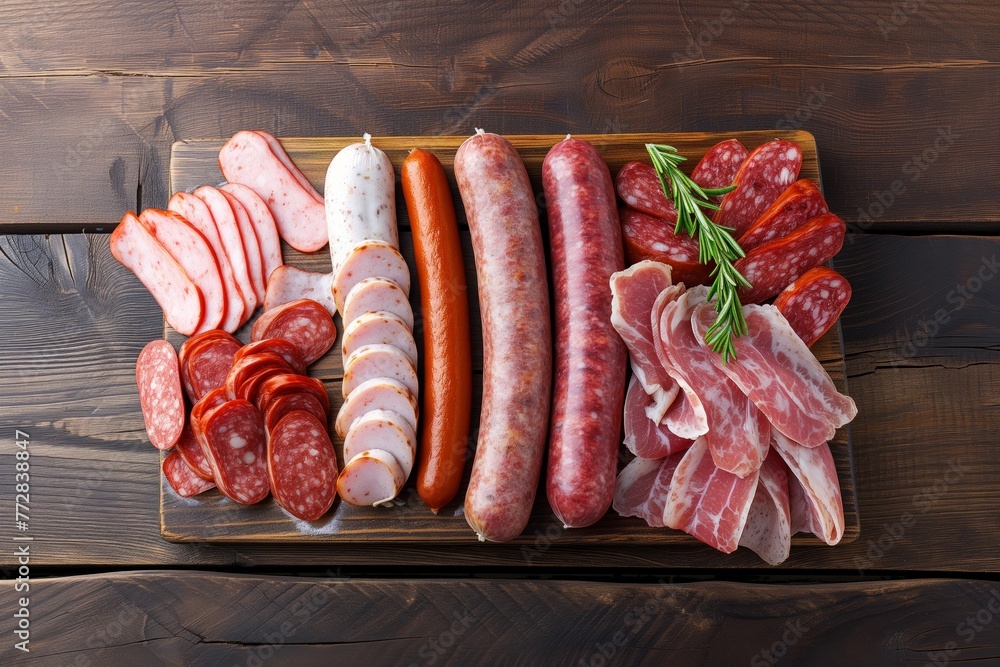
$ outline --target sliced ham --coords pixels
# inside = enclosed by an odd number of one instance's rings
[[[752,550],[766,562],[772,565],[778,565],[788,558],[791,538],[791,521],[789,499],[789,487],[787,469],[779,454],[771,449],[761,468],[758,485],[739,544]]]
[[[258,305],[241,231],[234,211],[226,196],[219,190],[211,186],[201,186],[194,191],[194,195],[200,198],[207,206],[215,223],[224,251],[229,260],[238,289],[243,300],[244,310],[240,325],[249,320]]]
[[[307,298],[322,304],[332,316],[336,314],[336,305],[333,298],[332,287],[333,274],[307,271],[291,265],[281,265],[274,270],[268,281],[264,304],[265,311],[302,298]]]
[[[242,241],[247,261],[248,272],[258,305],[263,303],[266,288],[263,264],[263,258],[256,232],[246,209],[238,198],[228,192],[220,189],[221,194],[225,197],[232,208]]]
[[[235,197],[245,208],[259,244],[263,263],[263,277],[266,284],[274,271],[283,264],[281,242],[273,216],[265,203],[258,194],[248,187],[239,183],[228,183],[219,188]]]

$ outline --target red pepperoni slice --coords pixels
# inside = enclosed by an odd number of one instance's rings
[[[336,455],[325,424],[309,411],[296,410],[285,415],[270,432],[267,449],[267,469],[271,490],[277,503],[295,517],[308,521],[315,521],[324,515],[331,507],[335,499],[338,468]]]
[[[785,317],[793,329],[808,346],[812,345],[832,328],[850,300],[852,292],[849,282],[842,275],[827,267],[816,267],[805,273],[782,292],[775,300],[774,305]]]
[[[790,186],[764,211],[738,241],[742,249],[747,252],[769,241],[785,236],[809,220],[829,211],[826,202],[816,185],[808,179],[801,179]]]
[[[677,212],[672,202],[667,199],[655,170],[652,165],[642,162],[634,161],[626,164],[618,173],[615,180],[617,194],[626,205],[639,212],[665,220],[672,225],[677,221]]]
[[[280,355],[268,351],[249,355],[234,363],[227,376],[225,383],[227,396],[231,399],[238,398],[248,400],[248,391],[252,386],[250,382],[261,374],[276,375],[291,373],[292,369]]]
[[[234,359],[234,363],[249,355],[265,352],[281,355],[295,373],[306,375],[307,366],[298,347],[282,338],[271,338],[253,342],[242,347]]]
[[[192,432],[202,449],[203,453],[207,458],[205,436],[203,425],[205,418],[208,414],[228,401],[225,388],[221,387],[211,391],[194,404],[190,412],[189,422]]]
[[[212,340],[220,339],[229,340],[237,344],[241,343],[229,333],[221,329],[213,329],[195,335],[190,337],[181,345],[178,355],[181,366],[185,364],[192,351],[202,344]]]
[[[213,482],[199,477],[189,466],[177,451],[172,451],[163,459],[162,468],[165,477],[176,493],[182,497],[191,497],[202,493],[216,487]]]
[[[155,340],[147,344],[139,354],[136,364],[136,380],[139,392],[141,408],[147,432],[151,443],[160,450],[170,449],[178,440],[184,427],[185,417],[184,397],[182,392],[177,354],[171,344],[164,340]]]
[[[790,234],[757,247],[733,265],[751,283],[751,287],[739,291],[742,304],[758,304],[774,296],[809,270],[825,263],[837,254],[842,246],[846,230],[845,222],[834,214],[828,213],[814,218]]]
[[[265,428],[270,432],[282,417],[295,410],[304,410],[311,413],[325,425],[328,421],[328,415],[324,410],[321,402],[314,394],[305,391],[298,393],[292,393],[279,395],[273,398],[265,414]]]
[[[280,338],[288,341],[299,349],[307,365],[312,363],[321,357],[333,346],[337,336],[337,331],[331,315],[324,306],[310,299],[300,299],[277,307],[263,313],[253,325],[251,336],[251,341],[258,341],[270,338]]]
[[[703,188],[720,188],[732,185],[741,167],[748,157],[749,153],[745,146],[739,141],[735,139],[730,139],[718,143],[708,150],[693,170],[691,174],[691,179]]]
[[[687,236],[674,234],[674,224],[627,207],[623,207],[619,214],[623,232],[625,256],[628,263],[633,264],[643,260],[653,260],[669,264],[672,268],[672,279],[674,283],[684,282],[688,286],[706,283],[709,277],[710,266],[698,263],[698,242]]]
[[[195,474],[204,479],[212,481],[213,479],[211,468],[205,456],[200,443],[197,438],[190,423],[188,423],[185,427],[176,445],[176,450],[187,465]]]
[[[270,491],[267,472],[266,437],[260,413],[247,401],[238,399],[229,401],[212,411],[205,417],[203,425],[206,447],[206,456],[212,469],[215,481],[219,489],[224,495],[241,504],[254,504],[266,498]]]
[[[215,337],[201,342],[191,348],[182,366],[183,374],[190,385],[190,397],[192,401],[197,401],[211,391],[225,385],[226,378],[233,364],[234,357],[241,347],[240,343],[227,334],[226,337]]]
[[[724,196],[720,204],[720,210],[715,213],[714,220],[718,224],[733,228],[733,236],[738,239],[762,213],[797,179],[802,161],[802,151],[796,143],[775,140],[767,142],[756,148],[747,158],[734,178],[736,188]]]
[[[294,374],[283,374],[269,377],[263,382],[258,391],[257,400],[262,412],[266,414],[270,409],[279,396],[304,392],[312,394],[320,403],[325,414],[330,414],[330,404],[328,392],[323,382],[316,378]]]

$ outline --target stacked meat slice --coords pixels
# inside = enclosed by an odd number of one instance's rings
[[[344,439],[344,468],[338,480],[337,491],[346,502],[357,505],[378,505],[396,498],[413,468],[416,451],[416,422],[418,387],[417,350],[412,333],[413,315],[408,299],[410,281],[409,268],[399,251],[395,212],[394,170],[385,153],[371,145],[369,134],[364,141],[342,149],[331,162],[325,183],[325,200],[332,266],[332,294],[346,330],[341,344],[344,361],[343,393],[345,400],[337,419],[336,430]]]
[[[614,325],[629,347],[634,375],[625,406],[625,444],[637,457],[619,475],[614,506],[621,515],[642,517],[651,525],[680,529],[728,554],[744,544],[771,564],[785,560],[793,532],[812,532],[831,545],[842,537],[844,521],[839,482],[827,441],[857,414],[852,399],[837,392],[829,376],[775,306],[745,305],[748,334],[735,340],[737,359],[726,363],[705,344],[704,335],[716,316],[705,287],[684,288],[671,282],[669,265],[645,260],[612,277]]]

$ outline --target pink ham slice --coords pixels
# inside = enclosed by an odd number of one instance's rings
[[[197,331],[204,315],[204,299],[200,290],[180,265],[139,220],[133,212],[127,212],[110,237],[110,250],[116,259],[135,274],[152,295],[163,310],[165,319],[170,326],[183,335],[191,335]]]
[[[307,298],[322,304],[332,316],[336,314],[336,305],[333,298],[332,287],[333,278],[332,273],[323,273],[307,271],[291,265],[281,265],[271,273],[268,281],[264,304],[265,311],[302,298]]]
[[[679,391],[676,382],[666,373],[656,355],[650,315],[657,297],[672,285],[670,265],[652,261],[641,261],[626,269],[611,275],[612,307],[611,322],[628,347],[633,372],[646,392],[655,399],[649,404],[648,417],[655,422],[659,422]]]
[[[669,494],[672,477],[683,456],[683,451],[657,460],[638,457],[629,463],[618,475],[613,503],[614,509],[623,517],[635,516],[643,519],[652,527],[663,527],[664,506]]]
[[[807,346],[794,332],[782,314],[772,305],[751,305],[743,307],[748,329],[747,335],[733,339],[737,358],[723,364],[721,357],[704,346],[704,335],[715,319],[715,310],[708,305],[697,309],[693,316],[692,325],[707,358],[737,385],[768,418],[775,429],[792,440],[808,447],[818,447],[833,438],[837,429],[851,421],[858,414],[854,401],[837,391],[831,378]]]
[[[787,467],[778,454],[772,448],[761,467],[758,485],[743,532],[738,545],[751,549],[770,565],[778,565],[787,559],[790,551],[791,529]]]
[[[629,450],[638,457],[657,459],[682,451],[692,445],[693,441],[679,437],[670,431],[663,423],[657,424],[648,417],[647,410],[649,406],[656,399],[646,394],[636,375],[632,375],[628,389],[624,407],[624,443]]]
[[[704,438],[700,438],[684,454],[674,473],[664,511],[663,522],[668,527],[681,530],[724,553],[732,553],[737,548],[747,520],[758,483],[759,471],[755,471],[742,479],[719,468],[713,462]]]
[[[708,427],[702,438],[717,466],[740,477],[746,477],[756,472],[764,460],[770,439],[770,426],[765,418],[734,383],[714,365],[712,357],[719,357],[698,342],[691,327],[691,315],[704,300],[707,290],[697,286],[663,308],[660,321],[660,339],[676,378],[689,399],[693,396],[700,400],[704,408]]]
[[[662,367],[678,387],[677,395],[668,408],[662,420],[671,432],[683,438],[692,440],[708,432],[708,422],[705,408],[701,400],[690,386],[680,384],[677,379],[681,377],[669,358],[664,346],[661,328],[662,314],[667,305],[675,301],[684,290],[677,291],[674,286],[661,292],[654,303],[650,317],[655,351],[657,357]]]
[[[170,198],[167,209],[180,215],[205,236],[210,245],[217,260],[225,288],[226,305],[224,317],[219,327],[230,333],[234,332],[243,320],[245,308],[243,296],[235,277],[229,258],[210,210],[204,201],[191,193],[177,192]]]
[[[409,293],[410,279],[408,266],[399,251],[390,243],[374,240],[366,240],[360,242],[350,249],[341,267],[334,277],[333,286],[333,293],[339,312],[344,312],[346,298],[353,287],[366,278],[375,277],[388,279],[400,287],[405,294]]]
[[[139,216],[140,221],[168,251],[178,262],[202,293],[204,300],[204,316],[197,332],[218,328],[225,315],[226,305],[225,289],[217,260],[206,238],[186,220],[177,213],[155,209],[145,209]]]
[[[246,209],[236,197],[228,192],[219,190],[229,203],[233,211],[239,230],[247,260],[248,272],[258,305],[263,303],[266,288],[263,264],[263,257],[256,232]]]
[[[200,198],[207,206],[215,223],[222,245],[232,267],[234,277],[244,304],[244,311],[240,325],[249,320],[258,305],[242,234],[234,211],[227,197],[219,190],[211,186],[201,186],[194,191],[194,195]]]
[[[259,244],[263,263],[263,278],[266,284],[273,272],[283,264],[280,239],[274,219],[265,202],[251,188],[239,183],[228,183],[219,188],[235,197],[242,205],[248,214],[250,222]]]
[[[303,252],[314,252],[327,245],[328,239],[323,199],[294,165],[277,140],[263,132],[240,131],[224,145],[219,154],[219,166],[227,181],[246,185],[256,192],[267,205],[272,214],[281,237],[294,248]]]
[[[837,544],[843,536],[845,525],[842,497],[835,464],[828,443],[812,448],[802,446],[775,431],[773,445],[792,473],[788,480],[789,484],[791,511],[791,533],[802,532],[812,533],[831,546]]]
[[[414,316],[407,294],[400,286],[391,280],[379,277],[370,277],[360,281],[353,287],[347,295],[342,312],[342,321],[347,328],[365,313],[382,311],[391,313],[403,320],[409,330],[413,330]]]

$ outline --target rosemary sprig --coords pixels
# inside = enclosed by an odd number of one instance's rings
[[[712,189],[702,188],[681,171],[678,165],[685,160],[674,147],[666,145],[645,144],[665,193],[673,202],[678,214],[675,233],[683,233],[697,240],[699,248],[699,261],[704,264],[715,262],[711,275],[713,281],[708,292],[708,300],[715,298],[716,320],[706,333],[706,341],[713,350],[722,355],[724,363],[737,357],[732,339],[746,334],[747,327],[738,294],[739,289],[751,285],[734,267],[733,262],[744,256],[744,252],[731,234],[732,228],[717,225],[708,218],[704,210],[720,210],[709,198],[732,191],[736,186]]]

